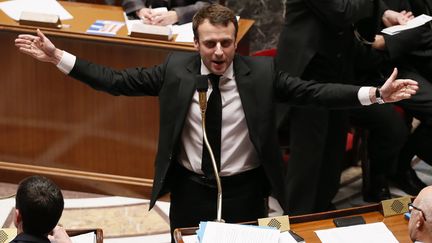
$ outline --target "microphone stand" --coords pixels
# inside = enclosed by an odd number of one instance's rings
[[[222,190],[220,178],[216,163],[212,149],[208,141],[206,131],[205,121],[206,117],[205,112],[206,114],[207,104],[207,88],[205,88],[205,90],[198,88],[199,97],[199,101],[201,113],[202,121],[202,127],[204,142],[209,152],[209,153],[214,171],[217,187],[217,217],[215,221],[224,223],[225,221],[221,218],[222,210]],[[208,81],[207,76],[200,76],[203,78],[199,78],[198,82],[202,81],[203,83],[205,79],[205,87],[209,86],[208,85]],[[201,82],[201,85],[200,84],[197,86],[203,85]]]

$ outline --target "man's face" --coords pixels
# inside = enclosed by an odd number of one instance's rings
[[[198,26],[198,33],[199,39],[195,38],[194,43],[195,47],[199,52],[205,66],[213,73],[218,75],[222,75],[230,65],[234,57],[236,48],[235,37],[235,29],[234,24],[230,22],[226,27],[222,25],[213,25],[206,19],[202,24]]]

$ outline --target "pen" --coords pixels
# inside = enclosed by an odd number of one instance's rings
[[[304,238],[303,238],[294,232],[295,231],[289,230],[289,232],[294,239],[299,243],[305,242]]]

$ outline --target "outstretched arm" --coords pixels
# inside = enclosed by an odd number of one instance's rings
[[[86,61],[79,58],[65,51],[59,49],[39,30],[37,30],[37,35],[21,34],[15,40],[15,44],[21,52],[31,56],[36,59],[43,62],[49,62],[54,64],[64,73],[93,87],[94,89],[106,91],[114,95],[148,95],[157,96],[163,84],[164,65],[160,65],[150,68],[132,68],[121,70],[115,70],[111,68]]]
[[[29,55],[40,61],[46,62],[50,62],[56,65],[60,62],[63,53],[60,49],[56,48],[52,42],[37,28],[37,36],[32,35],[24,34],[19,35],[15,40],[15,44],[21,52]]]
[[[396,79],[397,75],[397,69],[395,69],[392,74],[387,80],[381,88],[366,86],[361,87],[353,85],[334,83],[320,83],[312,81],[304,81],[299,78],[290,76],[288,73],[282,72],[277,73],[275,89],[278,101],[287,102],[296,105],[314,105],[325,106],[333,109],[338,108],[345,108],[356,107],[360,105],[370,105],[374,103],[378,103],[377,94],[381,97],[382,101],[387,102],[396,102],[403,99],[407,99],[414,95],[418,89],[418,85],[416,81],[409,79]]]

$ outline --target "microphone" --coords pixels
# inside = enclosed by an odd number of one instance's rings
[[[207,136],[205,123],[206,115],[205,115],[207,107],[207,97],[208,83],[208,79],[207,75],[197,75],[197,91],[199,94],[199,103],[201,111],[202,121],[201,126],[202,124],[203,137],[205,145],[209,152],[213,167],[218,191],[217,198],[217,215],[216,222],[226,222],[221,218],[222,210],[222,190],[220,178],[213,152],[213,151],[208,141]]]
[[[208,77],[205,75],[197,75],[197,91],[199,94],[199,103],[201,111],[201,112],[205,117],[205,113],[207,108],[207,99],[208,81]]]

